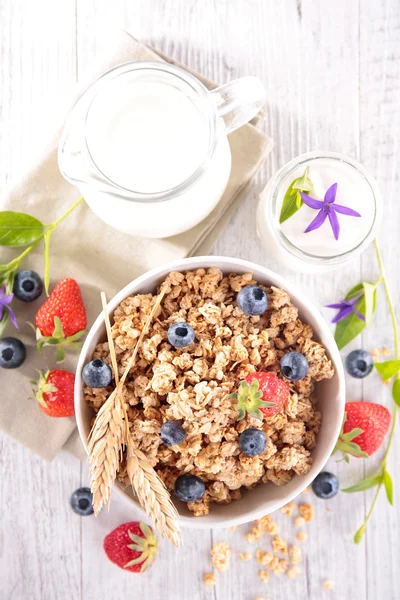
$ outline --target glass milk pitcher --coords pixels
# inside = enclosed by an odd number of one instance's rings
[[[252,119],[264,104],[265,92],[261,83],[256,77],[245,77],[222,86],[211,92],[195,77],[179,67],[161,62],[133,62],[116,67],[95,81],[79,99],[68,118],[59,145],[59,167],[62,174],[68,181],[77,186],[89,206],[103,221],[119,231],[136,236],[158,238],[169,237],[190,229],[203,220],[216,206],[226,188],[231,168],[231,155],[227,135]]]

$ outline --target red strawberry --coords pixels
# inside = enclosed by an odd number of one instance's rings
[[[230,397],[237,399],[239,415],[238,420],[243,419],[247,411],[251,416],[261,419],[265,417],[270,417],[280,412],[289,396],[290,392],[288,385],[272,373],[266,372],[260,372],[248,375],[245,381],[240,382],[238,393],[230,394]]]
[[[60,363],[64,358],[64,347],[68,346],[80,350],[82,344],[78,341],[85,332],[87,322],[86,317],[86,311],[82,299],[79,287],[75,280],[68,278],[60,281],[37,313],[35,322],[37,329],[38,350],[41,351],[42,347],[46,345],[57,345],[56,359]]]
[[[143,522],[129,522],[121,525],[115,529],[105,537],[103,546],[109,560],[121,568],[133,572],[144,572],[150,567],[157,553],[157,540],[151,527]]]
[[[65,417],[75,415],[74,406],[74,389],[75,375],[65,370],[51,370],[53,371],[40,372],[40,377],[38,382],[33,381],[32,383],[37,385],[38,389],[35,395],[40,407],[46,415],[53,417]]]
[[[334,453],[338,450],[342,453],[346,461],[348,461],[348,454],[358,457],[368,457],[375,453],[381,445],[389,428],[391,420],[391,414],[385,407],[379,404],[368,402],[347,402],[345,406],[345,418],[342,430],[335,448]]]

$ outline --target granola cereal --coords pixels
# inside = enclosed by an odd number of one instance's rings
[[[231,552],[230,546],[224,542],[220,542],[215,544],[211,552],[211,559],[213,567],[220,572],[228,571]]]
[[[308,536],[306,532],[304,531],[299,531],[296,536],[297,540],[302,542],[306,541]]]
[[[256,559],[259,565],[268,566],[272,561],[274,557],[274,556],[272,552],[265,552],[261,549],[259,548],[256,552]]]
[[[330,591],[334,589],[334,583],[332,580],[326,579],[323,583],[323,589]]]
[[[269,579],[269,572],[265,570],[260,570],[258,574],[258,575],[260,579],[263,583],[267,583]]]
[[[304,503],[299,506],[299,510],[300,514],[304,519],[307,522],[311,522],[313,519],[313,510],[312,505],[308,503]]]
[[[216,583],[216,577],[214,573],[212,573],[208,572],[203,575],[203,581],[205,585],[205,586],[210,587],[214,586]]]
[[[243,561],[248,561],[252,559],[252,555],[249,553],[245,552],[241,552],[239,555],[239,558]]]
[[[289,545],[289,556],[292,563],[297,563],[302,562],[302,554],[301,549],[297,546],[293,545]]]
[[[282,507],[281,506],[280,512],[290,517],[293,513],[296,506],[294,502],[292,501],[290,502]]]
[[[278,553],[286,555],[288,554],[287,542],[283,538],[279,536],[275,536],[272,541],[272,546],[275,553]]]
[[[294,523],[296,527],[303,527],[305,523],[305,519],[301,516],[296,516],[294,520]]]
[[[241,497],[241,493],[261,483],[283,486],[295,476],[301,476],[309,472],[312,463],[311,450],[315,446],[321,421],[314,394],[315,383],[333,376],[334,370],[323,346],[314,340],[312,328],[298,319],[298,311],[285,291],[274,287],[261,286],[268,296],[268,310],[260,316],[250,316],[242,312],[236,302],[236,295],[243,287],[257,283],[250,273],[224,275],[217,267],[180,273],[171,271],[166,280],[167,292],[145,336],[136,360],[127,377],[124,391],[131,434],[134,442],[145,455],[169,491],[173,492],[176,479],[183,474],[194,474],[206,484],[202,499],[187,503],[189,510],[196,516],[207,515],[213,503],[226,504]],[[291,351],[302,352],[309,362],[309,372],[303,380],[293,382],[286,380],[289,390],[288,400],[277,414],[260,420],[248,414],[239,422],[237,401],[229,395],[237,391],[240,381],[252,373],[266,371],[281,378],[280,361],[283,355]],[[129,296],[114,310],[112,332],[120,376],[124,371],[154,302],[155,294],[148,293]],[[256,457],[243,454],[239,445],[239,435],[249,427],[261,429],[267,438],[266,449]],[[168,330],[171,324],[185,322],[195,330],[195,342],[183,348],[173,347],[168,340]],[[172,446],[165,445],[159,436],[163,422],[177,420],[187,435],[183,442]],[[97,414],[114,389],[111,385],[105,388],[84,388],[85,399]],[[102,342],[96,346],[92,358],[111,363],[108,343]],[[277,534],[277,528],[270,524],[269,529],[260,528],[250,534],[248,541],[257,541],[264,533]],[[118,477],[122,483],[128,484],[123,462]]]

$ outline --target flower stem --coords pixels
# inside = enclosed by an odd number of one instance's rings
[[[395,355],[395,359],[399,360],[399,340],[398,327],[392,298],[382,258],[377,239],[375,237],[374,241],[375,249],[380,271],[380,277],[378,281],[382,281],[384,286],[392,322],[394,338]],[[394,403],[391,426],[388,443],[381,464],[381,480],[377,487],[373,500],[362,527],[360,530],[364,531],[367,524],[370,519],[378,499],[383,483],[383,476],[394,437],[396,426],[398,410],[398,405]],[[361,540],[362,534],[357,538],[359,543]],[[396,378],[399,378],[400,373],[397,373]]]

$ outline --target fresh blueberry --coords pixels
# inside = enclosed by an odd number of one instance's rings
[[[31,302],[39,298],[43,291],[43,282],[40,276],[36,272],[29,270],[22,270],[17,273],[15,278],[13,291],[16,298],[24,302]]]
[[[317,476],[312,483],[312,488],[317,497],[324,499],[329,499],[335,496],[339,489],[339,483],[338,479],[334,474],[327,472],[320,472]]]
[[[364,378],[370,373],[373,368],[373,358],[370,352],[363,350],[353,350],[347,357],[345,363],[346,369],[349,374],[353,377],[358,378]]]
[[[161,427],[161,437],[162,441],[165,445],[170,446],[181,443],[185,439],[186,435],[185,431],[178,421],[171,420],[164,423]]]
[[[261,454],[265,450],[267,441],[264,432],[258,429],[254,428],[248,428],[242,432],[239,438],[239,445],[244,454],[251,456],[255,456]]]
[[[171,325],[168,330],[168,339],[171,345],[177,348],[181,348],[186,347],[192,344],[195,338],[195,334],[194,330],[188,323],[184,322],[179,322]]]
[[[90,489],[86,487],[75,490],[71,496],[71,501],[70,499],[72,509],[80,516],[87,516],[93,514],[94,510],[92,504],[92,494]]]
[[[237,303],[239,307],[245,314],[254,316],[263,314],[268,309],[268,298],[266,292],[260,287],[256,285],[250,285],[241,289],[237,295]]]
[[[21,366],[25,360],[26,356],[26,347],[19,339],[11,337],[7,337],[0,340],[0,367],[7,369],[12,369],[17,368]]]
[[[291,381],[298,381],[305,378],[307,374],[309,369],[309,365],[307,359],[303,354],[296,352],[289,352],[282,357],[280,364],[281,371],[284,376]]]
[[[82,378],[86,385],[93,388],[103,388],[111,384],[112,378],[112,372],[110,368],[104,361],[99,359],[95,359],[86,364],[83,368],[82,373]]]
[[[203,497],[205,490],[205,483],[198,477],[194,475],[188,474],[183,474],[176,479],[174,488],[176,497],[183,502],[193,502],[199,500]]]

